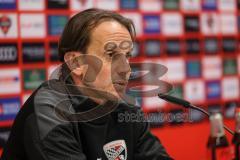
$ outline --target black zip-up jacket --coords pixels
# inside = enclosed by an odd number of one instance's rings
[[[29,98],[25,103],[15,119],[9,138],[3,152],[1,159],[4,160],[169,160],[171,159],[158,139],[150,133],[148,122],[128,122],[126,121],[120,122],[118,118],[120,113],[136,113],[140,111],[139,107],[131,106],[125,103],[119,103],[118,107],[112,112],[100,118],[88,122],[64,121],[56,112],[56,107],[59,102],[64,100],[66,102],[63,106],[73,106],[74,110],[68,112],[74,113],[91,109],[97,106],[95,102],[84,96],[79,96],[75,97],[71,95],[66,84],[59,80],[50,80],[42,84]]]

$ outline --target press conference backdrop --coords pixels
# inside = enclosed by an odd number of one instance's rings
[[[136,26],[137,37],[131,62],[149,62],[160,63],[168,68],[168,72],[159,78],[173,84],[174,88],[171,94],[178,97],[186,99],[210,111],[220,111],[233,130],[233,124],[234,108],[239,105],[240,88],[239,84],[240,66],[239,44],[240,30],[240,0],[234,0],[68,0],[18,0],[0,0],[0,144],[3,146],[9,130],[14,119],[21,106],[29,96],[42,82],[46,80],[59,63],[58,58],[57,43],[60,35],[68,19],[79,11],[93,7],[116,11],[123,15],[132,19]],[[162,121],[158,119],[160,111],[164,113],[173,115],[189,112],[178,107],[167,103],[155,97],[147,98],[138,98],[138,104],[147,113],[151,113],[153,131],[162,141],[171,155],[177,159],[202,159],[205,154],[205,147],[209,131],[208,120],[201,113],[192,111],[191,115],[192,123],[183,120],[171,119],[167,121]],[[159,75],[159,70],[153,66],[149,76]],[[144,63],[139,70],[145,68]],[[143,89],[150,89],[146,85]]]

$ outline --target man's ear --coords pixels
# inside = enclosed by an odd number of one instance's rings
[[[87,70],[87,66],[85,65],[83,65],[79,62],[81,62],[81,58],[83,58],[82,53],[80,52],[66,52],[64,56],[64,60],[68,67],[74,75],[82,78],[84,77]]]

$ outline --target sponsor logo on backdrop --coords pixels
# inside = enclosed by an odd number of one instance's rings
[[[140,0],[139,3],[139,8],[143,11],[155,11],[157,12],[162,10],[162,1],[156,0]]]
[[[205,56],[202,61],[203,68],[202,72],[203,70],[203,77],[206,79],[217,79],[221,78],[222,74],[222,62],[220,57],[216,56],[212,57],[208,56]]]
[[[199,4],[201,4],[200,0],[181,0],[180,3],[181,1],[181,6],[182,10],[194,12],[192,11],[199,11],[201,9],[201,5]]]
[[[17,19],[16,14],[0,14],[0,38],[17,38]]]
[[[93,0],[72,0],[70,4],[71,10],[75,11],[79,11],[84,10],[89,8],[93,8],[94,6]]]
[[[46,73],[44,69],[34,69],[30,70],[25,70],[23,71],[24,87],[25,90],[33,90],[40,86],[42,82],[43,83],[46,79]]]
[[[0,9],[16,9],[16,0],[0,0]]]
[[[68,16],[52,15],[50,16],[48,16],[48,34],[53,36],[57,36],[61,34],[64,28],[64,27],[68,20]]]
[[[237,20],[235,15],[233,14],[222,14],[220,15],[221,25],[221,33],[225,35],[227,35],[232,34],[233,35],[237,34]]]
[[[11,43],[3,43],[5,44],[0,44],[0,64],[2,64],[17,63],[18,61],[18,57],[17,44]]]
[[[239,79],[238,77],[234,78],[230,77],[225,78],[227,77],[223,78],[222,83],[222,98],[225,100],[235,99],[239,99],[239,86],[240,88],[239,83]]]
[[[126,0],[120,0],[120,9],[124,9],[122,10],[127,9],[137,9],[138,8],[138,4],[137,0],[130,0],[132,1]]]
[[[59,60],[58,51],[58,43],[50,43],[50,47],[49,45],[50,49],[49,51],[50,55],[50,60],[53,61],[58,61]]]
[[[202,9],[205,10],[217,10],[217,0],[202,0]]]
[[[186,62],[186,71],[187,77],[192,78],[200,78],[201,74],[201,65],[199,60],[190,60]]]
[[[209,81],[211,82],[206,82],[206,90],[207,98],[210,99],[217,99],[221,98],[221,88],[220,81]]]
[[[0,26],[2,30],[2,32],[6,35],[8,33],[9,29],[12,24],[11,20],[8,16],[4,15],[1,17],[0,18]]]
[[[166,42],[165,49],[167,54],[170,55],[176,55],[180,54],[182,45],[181,45],[179,40],[175,39],[177,40],[167,40]]]
[[[224,59],[223,62],[223,69],[224,75],[233,75],[237,74],[237,60],[232,58],[226,58],[228,59]]]
[[[149,40],[145,41],[145,48],[144,46],[145,50],[145,55],[150,56],[159,56],[161,53],[161,45],[160,41],[156,40]]]
[[[5,147],[7,141],[10,134],[11,127],[1,127],[0,134],[0,147],[3,148]]]
[[[0,121],[9,120],[14,120],[14,119],[20,108],[20,99],[19,97],[15,97],[17,98],[0,99]]]
[[[232,101],[228,102],[225,104],[225,114],[224,114],[226,118],[234,118],[235,114],[235,108],[239,107],[238,106],[238,102]]]
[[[19,77],[20,73],[19,69],[0,69],[0,95],[9,94],[16,94],[20,93],[20,88],[21,90],[20,83],[20,79]]]
[[[205,91],[204,82],[200,80],[190,80],[188,81],[187,82],[186,80],[184,89],[185,93],[185,99],[186,99],[192,102],[204,102],[205,98]]]
[[[161,20],[162,24],[162,32],[164,35],[171,36],[175,36],[183,34],[183,27],[182,16],[178,13],[166,13],[162,14]]]
[[[22,49],[23,57],[23,62],[43,62],[45,58],[45,51],[44,44],[42,43],[23,43]]]
[[[163,2],[163,6],[164,10],[178,10],[179,8],[179,0],[166,0],[164,1]]]
[[[200,52],[200,43],[198,39],[188,39],[186,42],[186,49],[187,53],[192,54],[196,54]]]
[[[68,0],[48,0],[47,3],[47,8],[50,9],[68,9],[69,8],[68,4]]]
[[[21,37],[24,38],[44,38],[46,36],[45,19],[44,14],[21,14],[20,17],[20,25]]]
[[[156,15],[146,15],[142,18],[144,19],[143,23],[144,31],[145,34],[151,34],[151,33],[155,34],[159,34],[160,32],[160,16]]]
[[[233,38],[223,38],[222,45],[223,51],[226,52],[235,52],[237,49],[237,40]]]
[[[216,104],[212,104],[208,105],[208,111],[211,115],[211,113],[217,113],[215,112],[222,113],[221,106],[221,104],[214,103]]]
[[[214,35],[218,34],[220,30],[220,26],[219,17],[216,13],[202,13],[201,16],[201,29],[203,34],[208,35]]]
[[[39,10],[43,10],[44,8],[44,1],[42,0],[20,0],[18,4],[19,8],[19,10],[30,10],[34,11]]]
[[[209,54],[213,54],[217,53],[218,49],[218,40],[215,38],[206,38],[204,42],[204,51]]]
[[[198,16],[185,16],[185,31],[188,32],[199,32],[199,27],[200,29],[199,24],[199,20]]]

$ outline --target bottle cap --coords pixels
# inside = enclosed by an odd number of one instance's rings
[[[221,114],[219,113],[213,113],[212,116],[211,114],[209,119],[210,119],[211,132],[211,136],[214,137],[221,137],[225,135],[223,124],[223,119]]]

